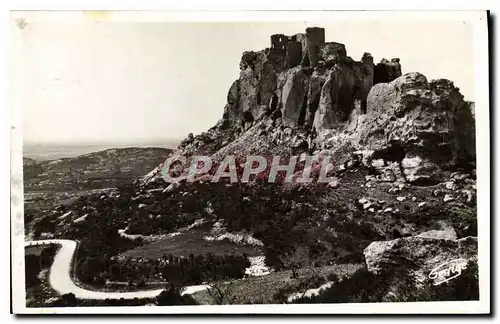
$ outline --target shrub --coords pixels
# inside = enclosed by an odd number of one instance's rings
[[[181,295],[182,290],[180,287],[173,285],[169,285],[156,297],[156,306],[181,305],[197,305],[196,301],[189,295]]]
[[[433,285],[429,278],[424,284],[417,287],[415,278],[404,270],[392,272],[388,272],[376,275],[371,273],[365,268],[358,270],[350,277],[337,282],[331,287],[323,291],[317,296],[300,298],[294,302],[300,303],[347,303],[376,302],[387,301],[388,292],[396,291],[390,301],[396,302],[419,301],[450,301],[479,300],[479,287],[477,263],[473,261],[469,261],[466,268],[459,277],[437,286]],[[334,277],[328,279],[335,282]]]
[[[310,297],[304,297],[294,301],[297,303],[339,303],[374,302],[380,301],[385,294],[388,287],[388,280],[383,276],[374,275],[364,268],[357,270],[351,277],[338,282],[331,287],[322,291],[319,295]]]

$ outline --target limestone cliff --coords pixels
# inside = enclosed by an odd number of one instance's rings
[[[325,29],[314,27],[293,36],[278,34],[270,36],[270,47],[257,52],[251,51],[244,52],[240,61],[240,76],[229,88],[227,100],[222,117],[214,127],[199,135],[186,137],[175,154],[203,154],[222,159],[227,153],[243,157],[249,154],[272,154],[289,155],[322,153],[332,155],[340,168],[356,155],[367,166],[384,175],[383,179],[425,185],[438,183],[449,176],[449,170],[459,167],[471,170],[475,162],[475,136],[474,103],[466,101],[451,81],[442,79],[428,81],[422,74],[414,72],[403,75],[399,59],[383,59],[375,65],[372,55],[364,53],[359,62],[348,56],[345,45],[335,42],[325,42]]]
[[[283,125],[291,127],[304,126],[310,129],[314,124],[315,130],[333,128],[339,123],[345,122],[356,105],[365,110],[367,96],[373,84],[391,81],[401,75],[400,59],[384,60],[374,66],[372,55],[365,53],[359,62],[348,56],[344,45],[336,42],[325,42],[325,33],[324,28],[306,28],[306,33],[289,36],[279,34],[271,36],[271,47],[257,52],[243,52],[240,64],[240,76],[230,88],[223,118],[225,125],[238,125],[245,128],[245,124],[278,110],[282,113]]]
[[[323,28],[307,28],[305,34],[271,36],[271,47],[258,52],[244,52],[240,64],[240,76],[229,89],[226,108],[219,129],[232,128],[244,133],[255,124],[261,130],[251,132],[262,137],[251,142],[256,143],[256,149],[245,147],[240,151],[257,153],[260,148],[267,148],[269,137],[284,138],[274,133],[292,134],[293,140],[283,142],[288,146],[295,147],[306,141],[305,150],[311,153],[320,150],[325,150],[343,160],[348,156],[339,156],[337,148],[347,146],[364,153],[363,160],[370,165],[372,159],[383,159],[383,172],[395,173],[395,178],[414,183],[435,183],[441,181],[443,171],[455,167],[473,164],[475,157],[475,136],[473,103],[466,101],[451,81],[443,79],[429,81],[421,73],[410,73],[403,76],[399,59],[395,58],[374,64],[372,56],[366,52],[358,62],[347,56],[345,45],[334,42],[325,42],[325,33]]]

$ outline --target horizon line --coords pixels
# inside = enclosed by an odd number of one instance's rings
[[[37,141],[23,140],[23,146],[32,145],[111,145],[117,145],[115,144],[124,145],[134,145],[157,144],[163,142],[166,144],[170,144],[173,142],[180,142],[184,139],[177,139],[171,138],[169,139],[150,139],[132,140],[126,141],[128,140],[118,141],[109,140],[103,141],[89,141],[85,140],[79,141]]]

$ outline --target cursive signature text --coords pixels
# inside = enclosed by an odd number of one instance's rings
[[[434,268],[429,274],[429,278],[434,280],[434,285],[439,285],[446,282],[458,277],[467,266],[467,261],[461,258],[455,259],[444,263]]]

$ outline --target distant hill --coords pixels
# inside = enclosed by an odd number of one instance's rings
[[[111,149],[80,155],[76,157],[64,158],[42,161],[37,161],[28,157],[23,157],[24,183],[25,191],[58,191],[92,189],[115,187],[120,184],[132,181],[148,172],[166,159],[172,151],[171,149],[151,147],[147,148],[132,147]]]
[[[77,144],[63,143],[24,143],[23,148],[23,157],[33,159],[39,161],[51,160],[63,158],[69,158],[76,157],[81,155],[105,150],[115,148],[125,148],[129,147],[146,148],[151,147],[173,149],[180,143],[180,141],[170,140],[158,141],[152,141],[137,143],[98,143],[100,144],[93,143],[85,144],[81,143]]]

